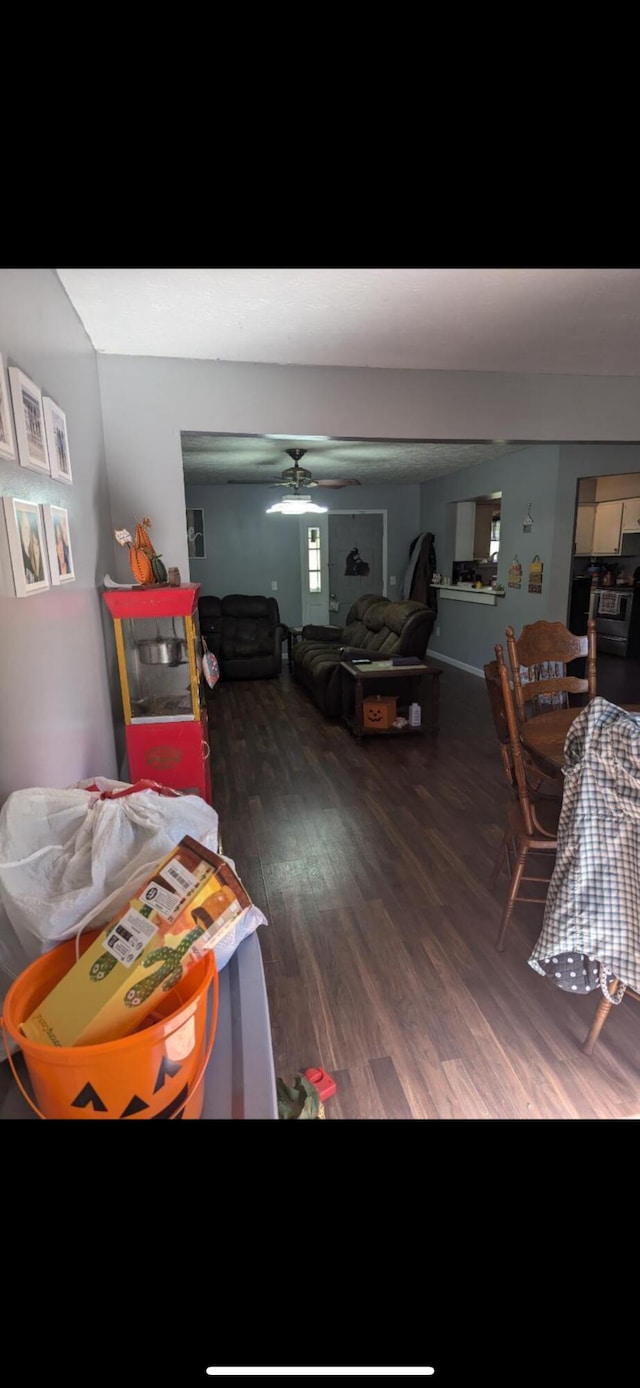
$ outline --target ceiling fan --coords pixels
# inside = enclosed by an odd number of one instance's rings
[[[312,473],[307,469],[300,466],[300,462],[308,450],[300,448],[292,448],[285,451],[292,460],[293,465],[282,472],[279,478],[273,478],[257,483],[242,479],[235,479],[228,481],[230,485],[239,484],[276,486],[289,488],[295,497],[300,495],[301,489],[306,490],[311,487],[319,487],[337,489],[355,485],[362,485],[358,479],[332,479],[314,480]]]

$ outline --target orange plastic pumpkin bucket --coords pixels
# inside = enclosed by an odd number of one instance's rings
[[[204,1096],[202,1080],[213,1047],[218,1011],[218,974],[213,951],[208,951],[174,988],[142,1029],[118,1040],[85,1046],[60,1047],[33,1042],[22,1034],[19,1027],[75,962],[75,940],[69,940],[37,959],[18,976],[5,996],[2,1023],[9,1060],[16,1082],[30,1105],[42,1119],[200,1118]],[[35,1096],[35,1104],[23,1086],[13,1064],[6,1034],[21,1047]],[[81,954],[100,932],[94,931],[80,937]],[[212,990],[212,1000],[207,1039],[208,992]]]

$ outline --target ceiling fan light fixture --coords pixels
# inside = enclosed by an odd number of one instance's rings
[[[269,514],[279,513],[285,515],[300,515],[308,513],[323,513],[329,509],[325,506],[321,506],[313,503],[309,497],[299,496],[289,496],[284,498],[267,509],[266,513]]]

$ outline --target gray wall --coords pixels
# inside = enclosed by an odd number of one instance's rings
[[[167,564],[178,564],[184,577],[189,571],[184,516],[185,501],[180,440],[181,429],[233,433],[323,435],[350,438],[465,440],[508,439],[552,442],[577,439],[640,439],[640,392],[634,379],[458,372],[440,372],[267,366],[173,359],[102,356],[98,359],[114,525],[128,526],[145,510],[154,520],[152,535]],[[127,556],[121,551],[116,562],[122,579],[128,575]]]
[[[0,801],[13,789],[31,786],[63,786],[95,774],[115,776],[116,768],[111,702],[100,597],[96,588],[113,559],[100,401],[95,353],[53,270],[41,269],[0,270],[0,346],[7,366],[17,365],[59,404],[66,414],[74,486],[69,486],[0,458],[0,494],[68,508],[76,583],[19,600],[15,595],[3,512],[0,518],[0,630],[2,638],[0,673]]]
[[[280,495],[263,486],[186,486],[186,505],[203,509],[205,516],[206,558],[189,560],[191,580],[201,583],[202,592],[219,596],[235,592],[271,594],[271,580],[278,582],[277,598],[282,621],[298,625],[302,619],[299,518],[266,514],[266,508]],[[357,510],[387,510],[388,574],[396,576],[397,586],[388,588],[388,596],[399,595],[402,576],[409,561],[409,547],[419,530],[420,487],[417,483],[392,485],[362,486],[356,489],[314,493],[314,498],[332,510],[346,510],[352,502]]]
[[[505,585],[506,597],[497,599],[496,607],[440,601],[438,623],[441,632],[433,634],[429,649],[477,669],[493,657],[493,645],[503,641],[507,624],[519,631],[524,624],[541,619],[566,621],[568,616],[578,478],[639,471],[640,444],[584,444],[541,445],[421,486],[422,527],[435,530],[441,571],[451,573],[453,502],[496,491],[502,491],[500,551],[497,580]],[[528,593],[527,567],[537,553],[543,562],[543,589],[540,595]],[[516,553],[524,570],[521,590],[508,590],[508,569]],[[531,534],[523,534],[522,523],[530,501],[534,523]]]

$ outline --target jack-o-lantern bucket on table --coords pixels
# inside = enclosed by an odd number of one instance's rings
[[[16,979],[5,996],[2,1021],[8,1058],[16,1081],[27,1102],[42,1119],[200,1118],[204,1097],[203,1079],[215,1038],[218,1004],[218,974],[213,951],[208,951],[173,988],[140,1030],[117,1040],[84,1046],[62,1047],[34,1042],[23,1035],[20,1027],[75,962],[76,941],[72,938],[35,960]],[[23,1053],[36,1102],[27,1093],[14,1066],[7,1037],[17,1043]],[[80,954],[84,952],[100,932],[94,931],[80,937]],[[212,996],[208,1030],[207,1019],[209,992]]]

